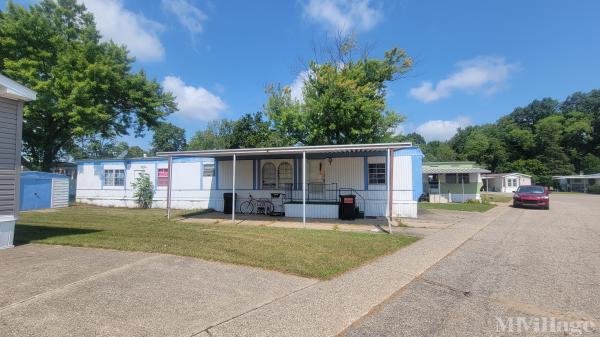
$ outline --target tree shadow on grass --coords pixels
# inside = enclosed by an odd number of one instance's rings
[[[54,237],[88,234],[90,233],[99,232],[100,230],[91,229],[73,228],[41,226],[22,224],[18,224],[15,226],[14,245],[21,245]]]

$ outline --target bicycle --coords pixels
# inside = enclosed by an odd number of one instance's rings
[[[274,204],[267,199],[257,199],[250,195],[249,196],[249,200],[242,202],[240,206],[240,212],[243,214],[257,214],[270,215],[274,210]]]

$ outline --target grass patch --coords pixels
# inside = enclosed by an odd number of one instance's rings
[[[77,206],[49,212],[23,212],[16,226],[15,239],[16,244],[39,243],[136,251],[165,253],[265,268],[308,277],[328,279],[361,265],[379,256],[393,252],[417,240],[417,238],[408,236],[349,232],[226,225],[207,225],[166,220],[164,210],[150,209],[134,209]],[[175,215],[185,215],[184,211],[176,211]]]
[[[508,196],[493,194],[482,194],[484,193],[481,194],[482,200],[489,202],[511,202],[513,198],[511,197],[513,196]]]
[[[491,209],[497,205],[492,204],[471,202],[461,203],[439,203],[419,202],[418,207],[422,209],[437,209],[457,211],[481,212],[485,212]]]

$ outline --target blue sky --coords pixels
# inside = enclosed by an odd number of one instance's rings
[[[82,0],[96,16],[97,25],[104,37],[126,45],[137,59],[136,67],[143,68],[177,96],[180,111],[167,119],[173,123],[185,128],[188,138],[214,118],[233,118],[260,110],[266,99],[264,88],[268,83],[294,84],[303,69],[301,60],[311,59],[313,47],[320,46],[335,32],[354,32],[360,45],[371,45],[371,55],[379,57],[391,47],[403,47],[417,62],[407,77],[389,84],[388,106],[407,117],[401,128],[404,132],[419,131],[429,139],[447,139],[461,126],[491,122],[534,99],[548,96],[563,99],[570,93],[600,87],[600,2],[595,0],[563,1],[548,0],[514,1],[437,1],[315,0],[283,1],[145,0]],[[125,138],[129,143],[148,148],[151,137],[149,133],[144,139]]]

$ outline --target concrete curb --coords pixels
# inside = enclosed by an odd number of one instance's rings
[[[235,318],[199,332],[198,336],[247,336],[251,337],[294,336],[316,337],[323,336],[335,336],[376,307],[460,246],[506,211],[507,207],[500,206],[478,216],[467,218],[427,237],[393,254],[379,259],[374,262],[351,271],[335,279],[317,283],[304,289]]]

